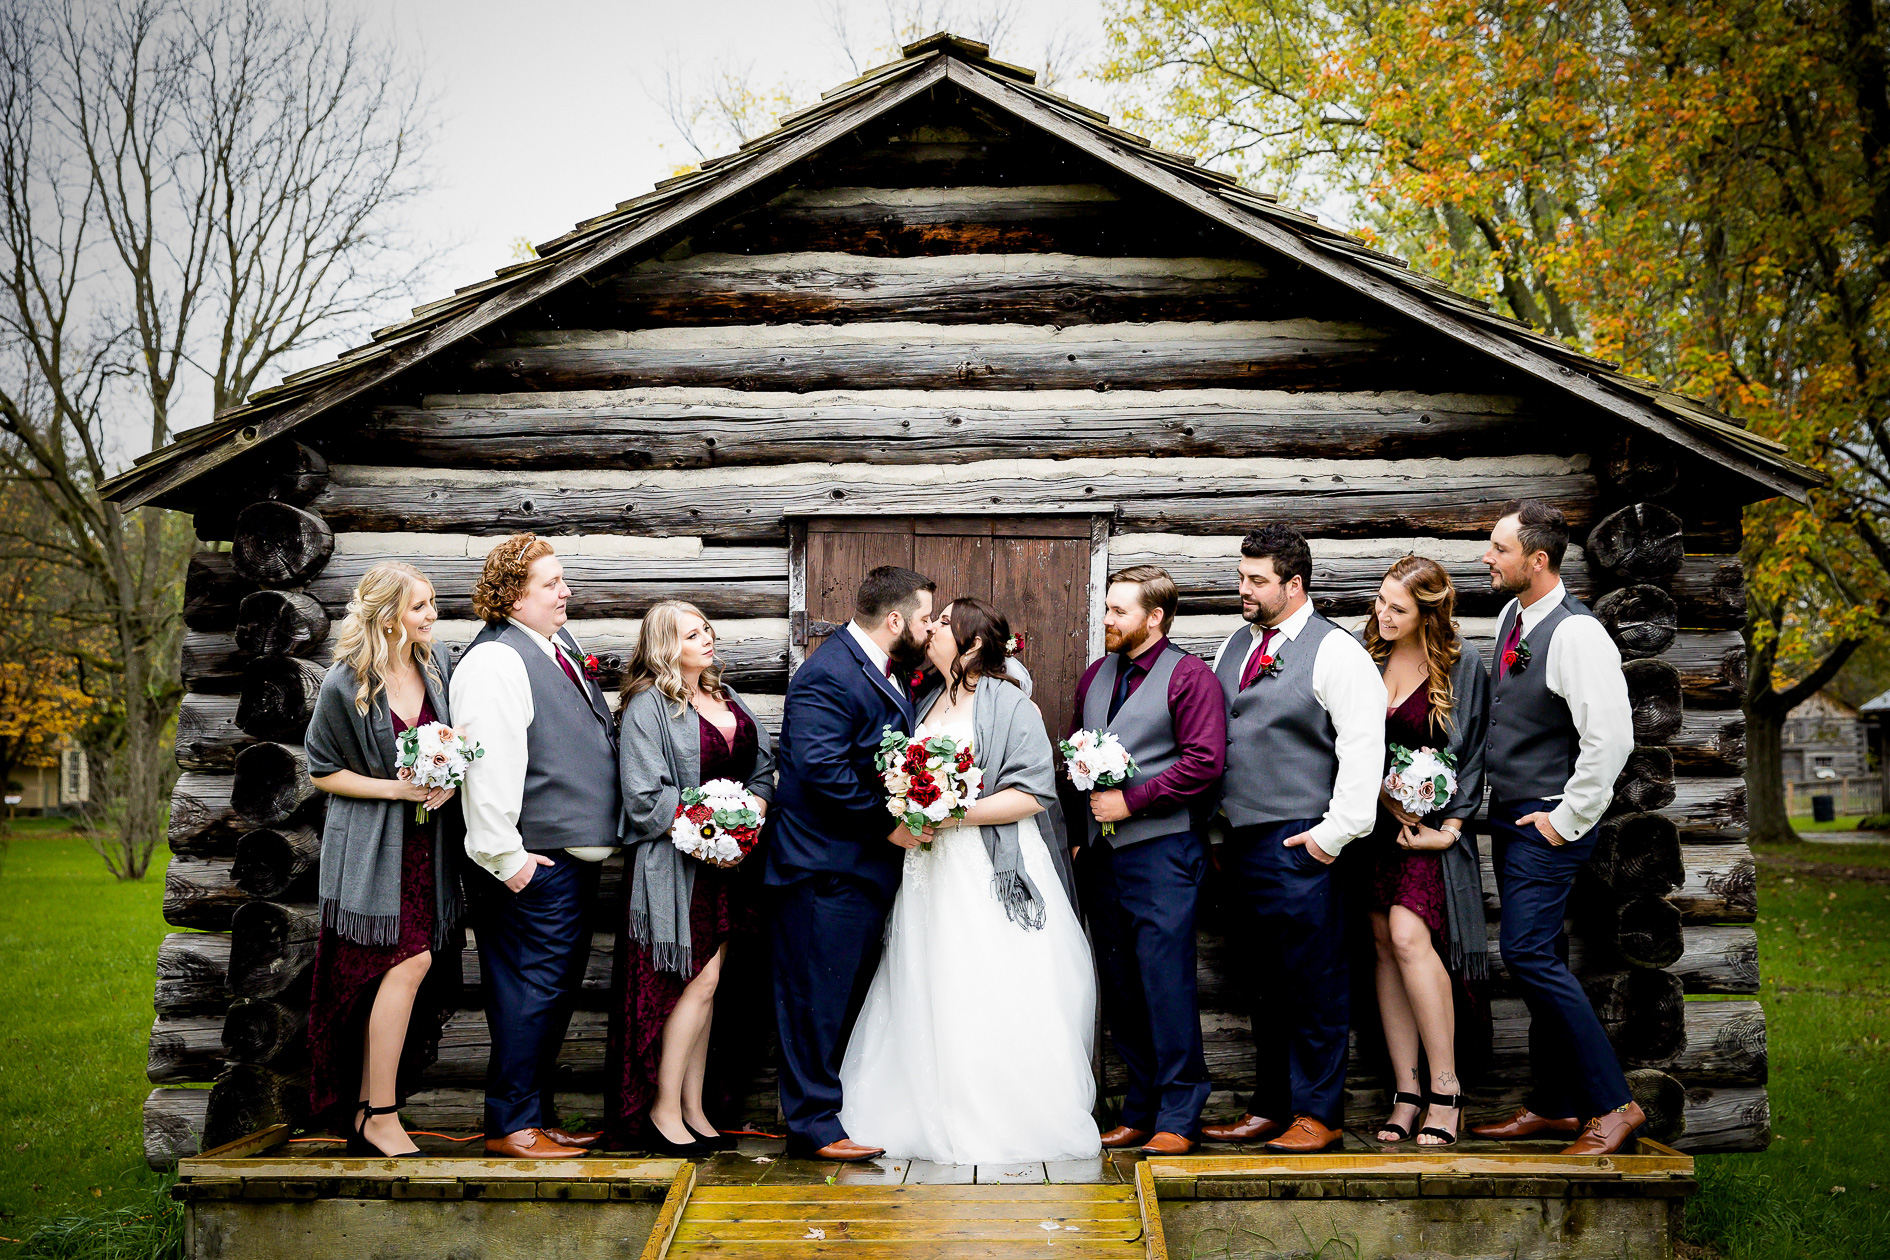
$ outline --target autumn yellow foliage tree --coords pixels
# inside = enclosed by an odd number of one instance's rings
[[[1605,0],[1337,0],[1113,0],[1107,76],[1121,87],[1142,127],[1307,206],[1339,211],[1423,270],[1589,352],[1737,414],[1834,478],[1809,506],[1779,500],[1752,508],[1747,524],[1752,661],[1747,707],[1754,838],[1793,840],[1781,803],[1778,746],[1784,712],[1831,679],[1859,643],[1890,626],[1890,387],[1885,302],[1890,254],[1890,78],[1876,5],[1835,0],[1743,0],[1626,5]]]

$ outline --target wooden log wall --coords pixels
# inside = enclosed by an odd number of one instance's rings
[[[1752,1001],[1696,1013],[1684,995],[1756,993],[1753,863],[1744,846],[1742,589],[1736,512],[1708,503],[1669,451],[1587,416],[1227,233],[1113,181],[1065,149],[930,115],[900,120],[800,169],[795,185],[648,258],[521,313],[476,346],[240,462],[196,519],[199,537],[232,544],[196,555],[187,574],[178,757],[165,914],[179,929],[160,951],[145,1144],[155,1163],[296,1108],[323,801],[307,782],[299,740],[350,589],[381,558],[413,561],[437,584],[441,638],[459,651],[475,632],[469,596],[489,545],[518,529],[554,536],[572,589],[572,628],[615,683],[644,609],[660,597],[688,598],[715,620],[729,676],[773,727],[790,670],[788,517],[819,512],[1074,511],[1112,514],[1111,564],[1164,563],[1182,587],[1178,642],[1205,655],[1238,623],[1233,574],[1239,534],[1265,518],[1288,517],[1314,540],[1316,604],[1349,624],[1363,616],[1390,560],[1411,550],[1439,559],[1458,582],[1465,633],[1486,655],[1500,606],[1476,557],[1500,501],[1544,497],[1568,511],[1578,539],[1564,572],[1634,661],[1638,754],[1622,783],[1607,859],[1584,888],[1573,957],[1603,1003],[1659,996],[1656,1027],[1617,1020],[1631,1063],[1685,1086],[1683,1146],[1746,1150],[1765,1141],[1763,1019]],[[408,1121],[453,1131],[477,1127],[484,1047],[476,957],[467,952],[462,1005]],[[621,863],[608,864],[585,1000],[564,1057],[579,1113],[599,1114],[602,1001],[622,894]],[[1201,985],[1219,1086],[1239,1086],[1246,1024],[1217,925],[1203,934]],[[1518,1091],[1520,1015],[1504,1007],[1485,1095],[1502,1102]],[[1367,1124],[1383,1106],[1364,1045],[1348,1117]],[[1497,1000],[1512,1001],[1491,937]],[[762,1077],[755,1118],[773,1116]],[[1485,860],[1491,930],[1499,906]]]

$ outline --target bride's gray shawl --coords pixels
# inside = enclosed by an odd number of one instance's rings
[[[1019,686],[997,679],[980,679],[973,700],[973,762],[982,772],[981,798],[1010,787],[1034,796],[1048,811],[1056,802],[1056,787],[1050,741],[1041,715]],[[993,867],[993,891],[1011,919],[1029,930],[1043,927],[1046,906],[1040,893],[1023,870],[1019,823],[979,827]],[[934,688],[922,701],[917,710],[924,714],[943,688]],[[1042,834],[1047,847],[1053,843],[1048,835]]]

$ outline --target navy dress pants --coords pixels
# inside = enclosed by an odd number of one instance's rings
[[[599,864],[568,857],[561,851],[546,851],[553,865],[536,867],[530,882],[517,894],[488,876],[472,885],[480,889],[476,933],[491,1046],[486,1083],[485,1130],[489,1138],[556,1123],[556,1065],[587,964],[591,944],[590,911],[598,882]]]
[[[1234,829],[1221,854],[1233,904],[1246,929],[1251,1018],[1255,1049],[1255,1087],[1247,1112],[1282,1123],[1304,1113],[1335,1129],[1343,1120],[1350,998],[1343,898],[1335,881],[1335,869],[1312,856],[1303,845],[1288,848],[1281,841],[1314,827],[1318,819],[1268,823]]]
[[[838,874],[820,874],[775,888],[770,927],[774,972],[774,1005],[780,1043],[779,1097],[786,1126],[793,1141],[820,1148],[847,1136],[837,1117],[842,1101],[840,1071],[848,1036],[876,966],[889,907],[876,886]]]
[[[1210,1091],[1196,998],[1196,912],[1208,861],[1205,840],[1188,830],[1113,849],[1105,838],[1083,850],[1078,866],[1081,899],[1091,924],[1109,1032],[1129,1075],[1121,1119],[1128,1128],[1193,1136]]]
[[[1554,801],[1540,800],[1491,804],[1488,818],[1501,905],[1500,946],[1504,965],[1520,990],[1530,1014],[1529,1041],[1532,1088],[1525,1104],[1539,1116],[1587,1118],[1614,1110],[1632,1099],[1616,1055],[1584,991],[1568,967],[1564,914],[1575,876],[1595,848],[1596,828],[1577,841],[1559,846],[1550,844],[1533,825],[1517,827],[1516,818],[1555,807]]]

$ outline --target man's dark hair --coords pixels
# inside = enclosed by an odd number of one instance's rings
[[[1537,500],[1510,500],[1500,509],[1498,521],[1515,515],[1518,520],[1518,537],[1525,559],[1539,550],[1547,554],[1549,571],[1559,573],[1569,537],[1569,530],[1564,513],[1553,505]]]
[[[1296,575],[1301,578],[1303,589],[1310,592],[1312,561],[1309,545],[1297,530],[1283,524],[1273,523],[1253,529],[1241,541],[1241,556],[1252,559],[1269,558],[1282,585]]]
[[[874,625],[895,609],[907,614],[916,602],[916,595],[922,591],[936,594],[936,585],[934,581],[913,570],[899,566],[887,565],[878,567],[868,573],[858,589],[855,601],[855,618],[864,625]]]

